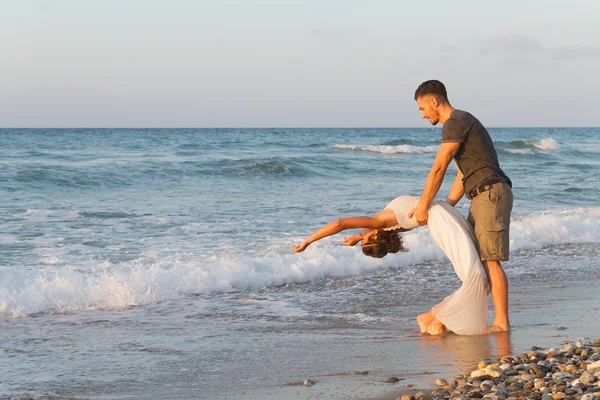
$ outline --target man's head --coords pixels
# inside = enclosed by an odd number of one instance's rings
[[[416,89],[414,97],[417,103],[423,119],[429,119],[432,125],[436,125],[440,120],[440,108],[449,105],[446,88],[443,83],[437,80],[429,80],[424,82]]]

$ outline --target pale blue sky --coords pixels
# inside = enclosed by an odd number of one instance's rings
[[[521,0],[486,1],[314,0],[206,0],[192,1],[118,0],[87,1],[77,0],[0,0],[0,127],[408,127],[429,126],[421,119],[412,96],[416,88],[423,80],[438,78],[446,84],[453,106],[472,112],[487,126],[599,126],[600,95],[600,0],[543,1]]]

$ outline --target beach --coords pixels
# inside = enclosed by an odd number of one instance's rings
[[[339,217],[375,213],[399,194],[418,194],[440,138],[437,129],[388,129],[74,130],[0,130],[0,239],[0,398],[173,399],[394,399],[404,394],[436,390],[436,379],[454,380],[454,376],[477,367],[480,360],[498,360],[508,354],[530,353],[532,347],[560,348],[563,341],[598,338],[600,327],[596,286],[600,275],[600,201],[597,129],[491,128],[502,166],[514,182],[515,202],[511,224],[511,256],[505,267],[508,278],[512,331],[508,334],[432,337],[419,334],[414,317],[440,302],[461,285],[452,267],[424,227],[403,235],[408,252],[377,259],[362,256],[360,249],[341,246],[342,235],[316,243],[298,256],[289,249],[321,225]],[[469,204],[463,200],[457,207],[465,215]]]
[[[415,393],[417,389],[432,391],[438,378],[452,381],[454,376],[474,368],[482,360],[499,359],[505,355],[529,352],[532,346],[543,348],[560,347],[563,341],[584,337],[593,338],[600,330],[596,287],[600,272],[597,247],[588,245],[587,254],[582,247],[575,258],[587,279],[572,280],[541,274],[512,279],[510,288],[513,331],[507,334],[433,337],[416,333],[416,323],[409,317],[401,321],[381,321],[357,318],[354,312],[345,318],[275,316],[268,309],[278,295],[268,292],[231,294],[221,305],[210,310],[202,310],[203,297],[123,310],[117,315],[113,312],[91,311],[62,316],[44,316],[2,322],[3,362],[9,362],[12,376],[28,381],[34,398],[49,393],[87,398],[276,399],[296,398],[319,399],[393,399],[405,393]],[[348,297],[362,296],[354,311],[364,311],[381,303],[376,292],[363,289],[347,293]],[[139,335],[140,324],[152,326],[147,335]],[[310,387],[291,385],[308,379],[316,383]],[[6,397],[19,395],[19,389],[1,393]],[[255,310],[262,301],[263,311],[257,315]],[[396,383],[385,383],[392,376],[400,380]],[[547,260],[539,256],[540,270]]]

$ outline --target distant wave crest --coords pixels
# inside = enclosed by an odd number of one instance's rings
[[[361,151],[385,154],[415,154],[432,153],[437,151],[438,147],[434,146],[426,146],[422,147],[411,145],[399,145],[395,146],[385,145],[355,145],[337,144],[332,147],[339,149],[354,151]]]
[[[278,161],[262,160],[258,160],[243,163],[227,168],[231,171],[234,171],[241,175],[252,174],[256,173],[261,174],[288,175],[292,174],[292,170],[287,166],[283,163]]]
[[[538,149],[546,151],[556,151],[559,149],[559,145],[557,141],[555,139],[551,138],[545,138],[547,139],[542,139],[538,141],[531,141],[533,142],[528,141],[524,142],[528,145],[530,145]]]
[[[529,154],[533,154],[533,150],[531,149],[505,149],[506,152],[514,154],[518,154],[522,155]]]
[[[530,155],[542,152],[557,152],[560,148],[559,142],[552,138],[547,138],[535,141],[527,140],[521,140],[505,143],[500,142],[497,146],[502,150],[510,154],[523,155]]]

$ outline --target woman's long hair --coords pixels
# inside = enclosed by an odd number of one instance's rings
[[[403,246],[402,236],[396,232],[382,230],[378,230],[375,234],[371,235],[366,243],[362,242],[362,250],[365,255],[377,258],[382,258],[389,253],[396,253],[400,251],[408,251]]]

